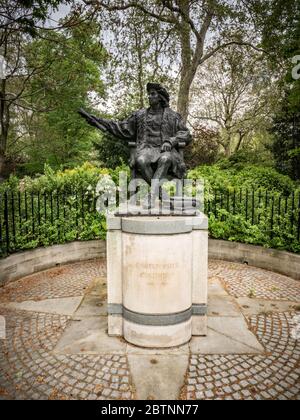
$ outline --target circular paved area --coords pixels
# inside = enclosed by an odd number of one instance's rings
[[[11,283],[5,287],[0,289],[0,302],[20,302],[29,300],[33,300],[37,301],[47,299],[70,297],[80,296],[84,294],[94,278],[99,277],[106,276],[106,263],[104,260],[96,261],[88,261],[59,267],[29,276],[23,279]]]
[[[273,399],[280,400],[299,399],[300,395],[299,377],[300,373],[299,359],[300,351],[299,341],[294,340],[290,334],[293,327],[293,314],[285,313],[276,313],[278,314],[253,316],[249,320],[250,328],[257,336],[259,340],[265,347],[267,354],[262,356],[240,355],[212,356],[202,356],[192,355],[185,386],[183,391],[187,399],[224,399],[232,400],[251,399],[264,400]]]
[[[0,396],[8,398],[21,399],[131,399],[133,394],[126,356],[121,355],[104,355],[100,356],[88,355],[53,355],[53,349],[61,336],[66,326],[68,318],[64,316],[20,311],[1,311],[1,315],[5,316],[7,324],[7,339],[1,344],[0,363]]]
[[[250,297],[259,299],[278,300],[285,300],[293,302],[300,302],[300,286],[298,282],[286,276],[278,274],[243,264],[233,263],[222,261],[211,261],[209,265],[210,271],[210,275],[220,280],[223,284],[229,294],[237,298],[240,297]]]
[[[66,355],[59,355],[52,352],[67,326],[69,317],[61,315],[4,308],[3,303],[83,296],[94,279],[105,276],[105,260],[101,261],[85,262],[57,268],[22,279],[0,289],[0,315],[4,316],[6,321],[6,340],[0,340],[0,399],[134,399],[135,393],[126,354],[110,355],[92,355],[88,354]],[[295,311],[264,313],[247,317],[249,327],[267,351],[265,355],[203,355],[191,354],[185,382],[180,395],[182,399],[300,399],[299,379],[300,375],[299,357],[300,353],[300,341],[296,339],[294,332],[296,311],[300,309],[295,305]],[[259,299],[282,300],[298,303],[300,299],[300,284],[290,278],[248,266],[218,261],[209,261],[209,278],[220,280],[229,294],[235,297],[250,297]]]

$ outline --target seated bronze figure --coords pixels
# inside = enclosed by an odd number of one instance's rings
[[[134,177],[142,177],[150,186],[152,180],[173,179],[183,179],[186,172],[186,167],[183,158],[182,149],[191,142],[192,138],[190,133],[180,115],[169,107],[170,96],[165,88],[159,84],[155,83],[147,83],[147,89],[150,107],[146,109],[142,109],[135,112],[128,118],[122,121],[113,121],[93,116],[88,114],[82,110],[78,112],[86,119],[88,123],[96,127],[104,132],[108,132],[118,138],[128,141],[129,146],[132,148],[131,158],[129,163]]]

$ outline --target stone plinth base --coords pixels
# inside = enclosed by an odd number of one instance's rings
[[[108,315],[108,335],[124,336],[125,340],[133,344],[144,347],[169,347],[181,345],[189,341],[192,335],[206,335],[207,328],[206,321],[207,299],[208,229],[207,217],[202,214],[195,216],[145,216],[141,217],[109,216],[107,222],[108,231],[107,240]]]

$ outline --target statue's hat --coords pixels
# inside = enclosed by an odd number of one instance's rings
[[[167,100],[168,103],[170,100],[170,96],[168,92],[163,86],[158,83],[148,83],[147,86],[147,91],[149,92],[151,90],[155,90]]]

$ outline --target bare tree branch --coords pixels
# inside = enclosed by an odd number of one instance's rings
[[[201,34],[197,29],[194,22],[193,21],[183,9],[182,7],[178,6],[174,6],[171,1],[166,0],[162,0],[162,2],[166,8],[167,8],[172,11],[181,15],[185,22],[189,24],[193,33],[194,33],[197,39],[197,40],[201,41]]]
[[[111,12],[116,11],[122,11],[127,10],[131,8],[136,8],[140,10],[146,14],[163,22],[169,23],[172,24],[176,24],[176,22],[173,17],[160,14],[158,14],[148,9],[139,2],[137,1],[133,1],[123,5],[118,5],[112,6],[105,2],[100,0],[83,0],[85,4],[90,6],[94,6],[99,9],[101,7],[105,8],[106,10]]]
[[[200,64],[204,63],[207,60],[219,51],[229,46],[233,45],[246,46],[251,48],[259,52],[264,52],[262,53],[268,54],[268,52],[263,49],[259,48],[252,44],[247,42],[233,41],[231,41],[226,43],[218,45],[218,46],[206,54],[201,58]]]

